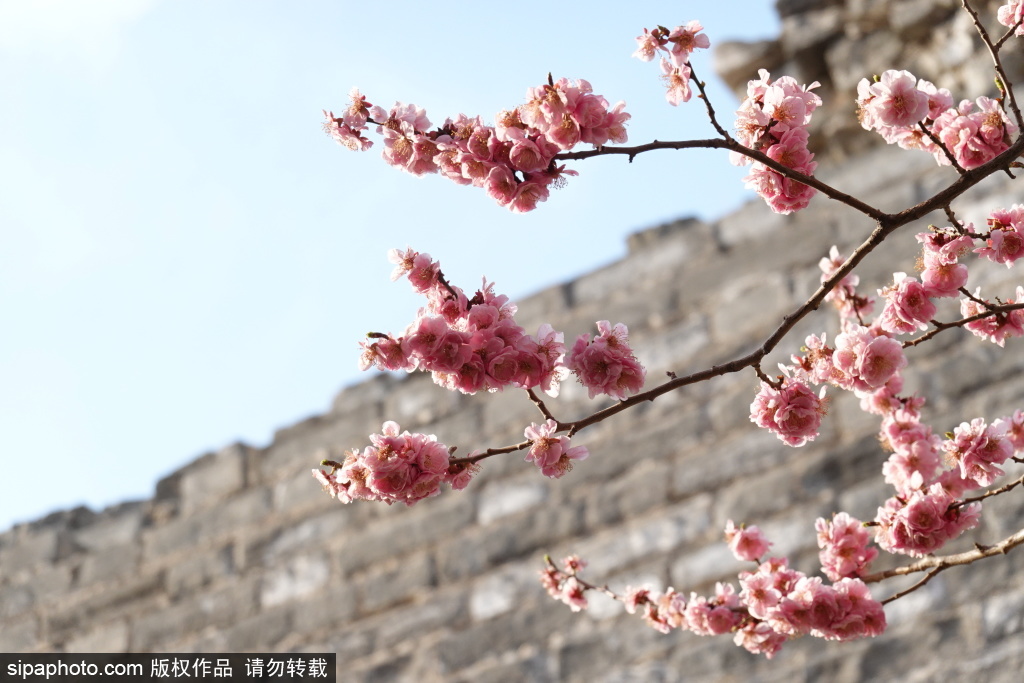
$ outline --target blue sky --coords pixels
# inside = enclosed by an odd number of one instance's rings
[[[683,215],[717,216],[749,197],[723,152],[648,153],[629,165],[620,157],[572,163],[581,174],[529,215],[513,215],[478,191],[436,177],[415,178],[384,165],[376,148],[360,155],[338,146],[321,132],[321,109],[342,109],[353,84],[385,108],[397,100],[422,105],[435,123],[460,112],[492,120],[495,112],[521,103],[526,89],[553,77],[585,78],[611,102],[627,102],[630,143],[710,136],[700,101],[676,109],[665,103],[657,65],[629,58],[642,28],[701,19],[711,40],[771,38],[779,27],[768,0],[747,1],[741,14],[725,3],[590,3],[583,5],[520,3],[516,12],[491,8],[442,13],[420,3],[388,3],[159,0],[0,0],[0,311],[0,462],[0,529],[82,503],[94,508],[150,496],[156,480],[202,454],[238,440],[265,446],[276,429],[325,410],[341,387],[359,381],[357,342],[367,330],[401,331],[420,304],[404,282],[390,283],[387,249],[410,246],[438,257],[451,281],[472,288],[485,275],[514,300],[620,257],[628,233]],[[693,59],[726,122],[736,102],[714,79],[709,53]]]

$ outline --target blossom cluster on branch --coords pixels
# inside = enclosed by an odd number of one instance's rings
[[[441,174],[457,184],[483,188],[498,204],[516,212],[529,211],[548,198],[550,187],[560,187],[568,176],[577,173],[555,163],[556,155],[581,143],[599,147],[608,142],[623,143],[627,140],[625,124],[630,117],[622,101],[611,107],[604,97],[594,94],[590,83],[585,80],[572,81],[564,78],[555,81],[549,78],[549,83],[527,90],[527,103],[515,109],[498,112],[495,125],[486,125],[479,116],[471,117],[461,113],[433,129],[424,109],[411,104],[396,103],[389,111],[372,104],[354,87],[350,93],[350,104],[340,117],[325,111],[325,130],[340,144],[354,150],[366,151],[374,144],[363,135],[370,123],[375,123],[384,143],[383,157],[386,162],[414,175]]]
[[[1001,347],[1024,334],[1024,285],[1008,297],[982,298],[980,288],[968,291],[971,267],[984,260],[1011,268],[1024,257],[1024,204],[991,210],[984,231],[956,217],[953,202],[988,176],[1022,167],[1024,122],[999,52],[1011,37],[1024,35],[1024,5],[1018,0],[1002,5],[996,18],[1009,29],[999,40],[990,39],[969,0],[962,0],[994,65],[1000,95],[955,104],[951,93],[906,71],[890,70],[858,84],[856,104],[861,125],[902,148],[925,150],[956,173],[946,188],[900,213],[886,213],[818,180],[808,133],[812,113],[823,103],[810,85],[760,69],[736,115],[735,136],[724,130],[689,62],[695,50],[710,46],[700,22],[642,31],[634,56],[648,62],[659,56],[670,105],[688,102],[697,88],[720,138],[617,148],[604,144],[625,142],[623,103],[611,107],[584,81],[552,80],[527,92],[527,104],[499,114],[494,127],[460,113],[433,130],[422,108],[397,103],[389,112],[370,103],[356,89],[341,117],[329,112],[326,129],[340,144],[363,151],[373,144],[363,134],[375,123],[384,143],[384,160],[415,175],[438,172],[457,183],[481,187],[501,205],[516,211],[530,211],[568,171],[558,161],[608,154],[637,154],[668,148],[706,147],[729,150],[732,163],[753,165],[746,181],[776,213],[799,212],[819,193],[866,215],[876,227],[847,257],[835,246],[821,261],[821,286],[750,354],[682,377],[671,371],[664,382],[645,390],[646,370],[629,345],[626,325],[597,321],[598,335],[583,334],[567,349],[563,333],[544,323],[532,336],[515,321],[516,306],[485,280],[472,297],[446,280],[437,261],[413,249],[391,251],[395,279],[405,276],[427,302],[402,334],[372,333],[361,344],[361,368],[429,372],[438,386],[468,394],[519,389],[536,405],[543,419],[524,428],[524,442],[472,452],[462,458],[432,435],[411,434],[389,420],[366,448],[349,450],[343,462],[326,460],[313,474],[330,494],[343,502],[361,499],[412,504],[438,493],[442,485],[463,489],[486,458],[520,451],[545,477],[562,478],[590,451],[569,441],[587,427],[676,389],[732,372],[753,371],[760,383],[748,417],[788,446],[802,447],[817,437],[831,401],[827,390],[852,392],[864,411],[879,417],[879,442],[890,453],[879,474],[894,490],[868,522],[841,511],[815,522],[822,578],[790,568],[788,559],[768,556],[770,544],[756,525],[727,524],[724,537],[737,559],[755,566],[738,574],[738,584],[718,583],[713,596],[632,587],[620,594],[582,579],[585,561],[572,555],[559,566],[548,560],[540,579],[550,594],[577,612],[587,607],[587,591],[602,591],[662,632],[683,628],[701,635],[731,634],[740,647],[771,657],[791,638],[808,635],[839,641],[877,635],[885,630],[884,604],[917,589],[941,569],[990,557],[1024,542],[1024,532],[955,557],[933,555],[981,521],[983,500],[1015,490],[1024,480],[994,488],[1011,463],[1024,463],[1024,410],[990,420],[977,416],[944,433],[924,421],[925,397],[904,392],[903,374],[912,362],[907,351],[949,329],[962,328]],[[917,233],[919,278],[901,270],[873,294],[861,291],[855,268],[892,233],[935,211],[945,212],[950,224]],[[760,365],[802,319],[828,301],[839,313],[837,333],[812,334],[773,378]],[[537,390],[552,398],[571,375],[587,389],[589,397],[608,396],[618,401],[577,420],[559,420]],[[926,570],[930,573],[910,589],[878,602],[867,589],[870,583]],[[869,572],[880,551],[922,559],[893,571]],[[960,318],[944,322],[937,318],[958,296]],[[579,142],[595,146],[594,152],[568,154]]]

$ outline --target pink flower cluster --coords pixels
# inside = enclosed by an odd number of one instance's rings
[[[1011,28],[1016,27],[1014,34],[1020,36],[1024,36],[1024,0],[1011,0],[1008,3],[1000,7],[997,12],[997,18],[1000,24]]]
[[[849,325],[844,332],[837,336],[832,360],[836,369],[841,372],[843,376],[836,382],[842,387],[850,390],[867,393],[883,387],[890,379],[908,365],[902,345],[877,328]]]
[[[586,589],[576,577],[576,573],[584,568],[587,563],[576,555],[572,555],[562,559],[562,568],[557,567],[548,560],[547,565],[540,573],[540,581],[550,596],[568,605],[575,613],[587,608],[588,604],[585,594]]]
[[[883,414],[880,436],[880,442],[894,452],[884,464],[882,470],[885,481],[894,486],[898,495],[905,497],[933,481],[942,463],[941,440],[933,432],[932,428],[920,420],[919,403],[905,402]]]
[[[570,447],[570,439],[566,436],[554,436],[559,426],[554,420],[550,419],[540,425],[533,423],[525,429],[525,436],[532,443],[525,460],[534,462],[544,475],[553,478],[560,478],[572,469],[573,461],[586,459],[589,454],[588,450],[583,446]]]
[[[382,433],[370,435],[371,445],[360,451],[349,451],[343,463],[331,463],[329,473],[319,468],[312,470],[314,476],[331,496],[346,504],[358,498],[389,503],[400,502],[410,505],[438,493],[443,482],[457,489],[465,488],[473,472],[472,468],[449,464],[449,448],[438,441],[435,436],[400,431],[399,425],[391,420],[383,424]]]
[[[934,552],[965,531],[977,526],[980,516],[981,504],[955,505],[955,496],[939,481],[926,488],[888,499],[877,511],[876,541],[886,552],[906,554],[917,558]]]
[[[977,248],[975,252],[997,263],[1004,263],[1009,269],[1017,259],[1024,258],[1024,205],[1015,204],[1009,209],[997,209],[991,212],[988,221],[989,232],[986,238],[985,246]]]
[[[563,78],[527,91],[527,103],[514,110],[500,112],[495,126],[485,125],[480,118],[460,114],[433,130],[424,110],[415,106],[398,103],[389,111],[371,104],[354,88],[350,94],[353,102],[339,118],[327,112],[326,130],[338,142],[351,149],[366,150],[373,144],[362,135],[370,123],[375,123],[384,143],[383,159],[388,163],[417,176],[429,173],[438,173],[461,185],[470,185],[484,189],[491,198],[515,212],[529,211],[548,198],[550,186],[560,186],[566,176],[576,173],[555,164],[555,155],[580,143],[600,146],[610,141],[618,143],[626,142],[625,122],[630,118],[622,101],[611,107],[606,99],[593,93],[591,85],[585,80],[572,81]]]
[[[776,642],[775,652],[784,639],[808,634],[830,640],[849,640],[880,635],[885,630],[886,620],[882,605],[872,597],[866,585],[859,578],[842,578],[827,586],[819,577],[809,577],[798,571],[790,568],[784,558],[773,558],[761,564],[756,572],[744,572],[740,574],[740,598],[751,616],[765,624],[782,638]],[[743,644],[738,633],[737,644]]]
[[[731,519],[726,523],[725,534],[726,541],[735,558],[742,561],[759,561],[767,552],[771,544],[756,525],[737,527]]]
[[[663,79],[667,84],[666,100],[674,106],[691,99],[692,93],[689,83],[692,73],[689,63],[690,55],[697,49],[707,49],[710,45],[708,37],[701,33],[703,26],[695,20],[676,27],[670,31],[664,27],[658,27],[651,31],[645,28],[643,34],[637,37],[638,49],[631,55],[643,61],[651,61],[660,51],[666,55],[661,57],[660,64]]]
[[[763,152],[774,161],[806,175],[812,175],[817,166],[807,146],[809,137],[807,128],[813,112],[821,103],[821,98],[808,91],[820,85],[816,82],[805,87],[798,84],[793,78],[786,76],[772,82],[768,71],[760,69],[760,80],[749,80],[746,98],[737,111],[736,132],[738,141],[748,148]],[[788,178],[759,162],[754,162],[750,174],[745,178],[746,186],[755,190],[775,213],[789,214],[804,208],[816,192],[813,188]],[[745,165],[752,162],[749,157],[733,152],[730,156],[733,165]]]
[[[643,587],[627,587],[622,595],[610,594],[622,602],[629,614],[640,613],[651,627],[665,634],[675,629],[685,629],[702,636],[733,633],[735,643],[751,652],[773,657],[788,639],[808,635],[833,640],[848,640],[879,635],[885,630],[886,620],[882,605],[873,599],[865,583],[852,575],[862,570],[878,551],[866,548],[866,536],[857,520],[838,514],[832,525],[819,519],[819,541],[837,558],[826,565],[836,572],[832,586],[790,568],[785,558],[772,558],[760,563],[754,572],[742,572],[739,576],[740,592],[732,584],[716,583],[714,596],[710,598],[691,592],[688,599],[671,587],[662,592]],[[575,555],[563,560],[564,569],[556,566],[549,560],[540,577],[549,594],[577,611],[587,606],[585,591],[595,588],[577,578],[577,572],[586,564]],[[771,543],[754,527],[739,530],[730,520],[725,531],[730,544],[743,549],[735,553],[739,559],[757,561]]]
[[[954,429],[951,437],[943,443],[943,448],[952,460],[957,463],[962,477],[966,480],[974,480],[976,487],[988,486],[998,477],[1006,473],[998,466],[1014,455],[1014,442],[1007,436],[1011,423],[1004,419],[999,419],[987,426],[983,418],[976,418],[969,423],[964,422]]]
[[[970,236],[957,234],[952,229],[934,230],[930,232],[917,234],[916,238],[922,245],[921,263],[923,267],[921,274],[921,280],[926,296],[934,298],[955,297],[961,287],[966,284],[968,277],[968,268],[958,260],[973,249],[974,241]],[[965,228],[969,231],[974,226],[967,224]]]
[[[932,153],[940,165],[950,165],[949,153],[963,169],[975,168],[990,160],[1009,147],[1017,128],[1006,115],[998,101],[980,96],[975,103],[965,99],[955,106],[950,92],[922,79],[918,81],[909,71],[888,70],[875,83],[863,78],[858,86],[859,119],[866,130],[876,130],[890,144],[894,143],[905,149],[919,149]]]
[[[587,389],[590,399],[602,393],[622,400],[640,391],[643,387],[646,371],[636,358],[628,342],[628,328],[619,322],[614,327],[607,321],[597,321],[598,335],[592,341],[589,334],[579,335],[568,355],[566,365]]]
[[[349,92],[350,103],[341,116],[336,117],[333,112],[323,111],[326,119],[323,125],[325,132],[340,144],[354,151],[367,151],[374,143],[361,135],[366,129],[370,114],[369,107],[371,106],[357,88],[353,87]]]
[[[780,440],[791,446],[802,446],[817,436],[822,417],[827,412],[827,403],[824,386],[817,395],[802,382],[794,379],[787,378],[776,388],[762,381],[760,390],[751,406],[750,420],[759,426],[775,433]]]
[[[819,556],[823,571],[830,580],[838,581],[844,578],[863,576],[869,564],[878,554],[877,548],[869,547],[870,534],[861,522],[843,511],[834,515],[831,522],[821,518],[816,520],[817,541],[820,549]]]
[[[406,275],[416,291],[426,296],[428,304],[400,337],[376,334],[361,343],[362,351],[360,365],[364,370],[372,366],[388,370],[421,370],[431,372],[436,383],[449,389],[471,394],[483,389],[494,391],[513,386],[526,389],[537,387],[552,395],[557,395],[559,380],[566,374],[560,363],[564,354],[563,336],[544,323],[535,336],[528,335],[513,319],[517,308],[503,295],[495,295],[492,284],[486,284],[472,298],[443,280],[439,264],[427,255],[409,249],[404,252],[392,249],[388,258],[398,265],[391,279]]]
[[[832,303],[839,311],[842,318],[860,319],[871,312],[875,302],[874,298],[858,295],[856,289],[860,281],[859,276],[850,272],[840,280],[834,288],[827,293],[824,300]],[[827,257],[823,257],[819,262],[819,267],[822,271],[821,282],[824,283],[832,277],[845,262],[845,258],[840,255],[837,247],[833,244]]]
[[[988,340],[1002,347],[1007,338],[1024,336],[1024,309],[1016,309],[1005,312],[997,312],[966,324],[965,327],[978,337]],[[961,313],[965,318],[989,312],[991,302],[980,299],[980,287],[975,292],[973,299],[965,297],[961,301]],[[1024,303],[1024,287],[1018,286],[1015,292],[1015,298],[1006,300],[1005,305]]]
[[[878,292],[886,300],[878,321],[881,329],[892,334],[904,334],[919,330],[927,330],[929,321],[934,318],[937,309],[930,296],[929,290],[919,281],[903,272],[896,272],[894,276],[894,283]]]

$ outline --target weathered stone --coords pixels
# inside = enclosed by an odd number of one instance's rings
[[[231,494],[241,490],[246,484],[246,461],[249,448],[244,444],[236,443],[217,452],[208,454],[193,462],[182,471],[179,486],[183,513],[187,515],[214,505]]]

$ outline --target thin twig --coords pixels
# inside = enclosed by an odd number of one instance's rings
[[[726,129],[718,122],[715,111],[705,90],[705,85],[696,75],[691,63],[690,67],[691,71],[691,78],[695,83],[700,93],[700,98],[704,101],[710,121],[718,133],[726,140],[733,140]]]
[[[959,320],[947,323],[942,323],[934,320],[930,321],[934,329],[919,337],[902,342],[903,348],[913,347],[932,338],[942,331],[963,326],[972,322],[1015,310],[1024,309],[1024,302],[1004,305],[995,305],[981,301],[971,295],[971,299],[985,306],[989,310]]]
[[[1016,101],[1012,83],[1007,76],[999,56],[999,48],[991,40],[977,12],[971,5],[969,0],[962,0],[962,5],[969,14],[981,39],[988,49],[998,76],[1001,82],[1011,109],[1015,117],[1019,130],[1024,128],[1024,119]],[[1001,39],[999,43],[1000,48],[1004,40]]]
[[[552,420],[558,422],[553,416],[543,401],[543,400],[538,397],[532,388],[528,388],[527,392],[531,400],[538,408],[546,420]]]
[[[1007,40],[1014,35],[1017,30],[1024,22],[1024,17],[1022,19],[1009,28],[997,42],[993,44],[992,48],[998,51]]]
[[[935,568],[924,577],[912,586],[905,590],[897,593],[881,601],[880,603],[884,605],[901,598],[908,594],[913,592],[927,584],[931,579],[943,570],[943,568]]]
[[[910,565],[876,573],[860,578],[866,583],[876,583],[892,577],[906,575],[934,569],[944,570],[950,567],[966,565],[985,558],[1007,553],[1014,548],[1024,543],[1024,528],[994,545],[990,546],[978,546],[973,550],[957,554],[945,556],[932,556],[926,557]]]
[[[923,122],[919,122],[918,125],[920,129],[936,146],[940,148],[950,163],[959,174],[965,173],[965,169],[961,166],[952,153],[946,146]]]
[[[967,498],[950,506],[952,508],[958,508],[975,502],[979,502],[987,498],[1005,493],[1012,490],[1020,485],[1024,484],[1024,475],[1022,477],[997,489],[992,490],[978,496]]]

